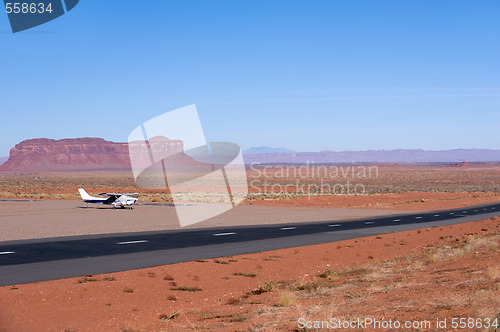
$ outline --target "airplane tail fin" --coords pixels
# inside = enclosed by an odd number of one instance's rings
[[[93,198],[82,188],[78,189],[79,192],[81,197],[84,200]]]

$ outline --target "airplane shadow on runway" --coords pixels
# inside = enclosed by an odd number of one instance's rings
[[[83,209],[96,209],[113,210],[131,210],[127,208],[118,208],[114,209],[111,207],[100,207],[90,206],[88,207],[84,206],[80,206],[76,208]]]

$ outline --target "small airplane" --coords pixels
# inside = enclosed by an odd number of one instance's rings
[[[83,188],[78,189],[78,190],[82,198],[83,202],[87,203],[87,208],[89,203],[95,203],[99,204],[112,205],[113,209],[120,207],[122,208],[129,207],[129,209],[132,209],[132,205],[135,204],[138,198],[131,197],[139,194],[137,193],[130,193],[126,194],[114,193],[101,193],[98,195],[107,196],[107,198],[93,197],[88,194]]]

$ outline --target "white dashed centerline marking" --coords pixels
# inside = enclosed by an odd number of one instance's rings
[[[6,251],[4,252],[0,252],[0,255],[13,254],[16,252]]]
[[[139,243],[146,243],[149,241],[147,240],[135,240],[137,241],[132,241],[118,242],[115,244],[120,245],[134,244]]]
[[[453,211],[452,213],[448,213],[451,215],[454,215]]]
[[[293,230],[297,228],[295,227],[283,227],[285,228],[280,228],[280,230]]]
[[[396,220],[392,220],[395,222],[400,222],[400,219],[394,219]]]
[[[417,216],[417,217],[414,218],[416,219],[421,219],[422,217],[421,216]]]
[[[327,226],[331,227],[339,227],[342,225],[338,224],[332,224]]]
[[[365,222],[366,225],[370,224],[374,224],[374,222]]]
[[[436,217],[441,216],[439,214],[435,214],[437,215],[433,215]]]
[[[213,236],[225,236],[229,235],[233,235],[237,234],[233,232],[229,232],[227,233],[221,233],[213,234]]]

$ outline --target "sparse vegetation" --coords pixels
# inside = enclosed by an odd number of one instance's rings
[[[93,282],[98,281],[97,277],[96,279],[92,274],[87,274],[80,277],[82,278],[78,280],[78,283],[82,283]]]
[[[176,312],[169,315],[163,314],[159,316],[159,320],[162,321],[166,322],[174,319],[178,317],[180,313],[181,312]]]
[[[178,291],[195,292],[202,291],[202,289],[198,287],[192,287],[180,286],[176,286],[178,287],[174,287],[170,288],[171,290]]]
[[[437,261],[437,256],[434,254],[433,254],[428,258],[428,262],[431,263],[433,263]]]
[[[134,292],[134,288],[128,287],[124,289],[123,292],[128,293],[132,293]]]
[[[354,267],[356,266],[352,267],[348,267],[341,270],[328,269],[318,275],[319,277],[328,279],[332,279],[338,276],[360,276],[365,274],[369,272],[371,267],[367,266],[362,266]]]
[[[295,296],[294,292],[285,290],[280,293],[279,305],[283,307],[287,307],[292,305],[295,301]]]
[[[493,267],[489,267],[486,272],[487,277],[491,280],[495,280],[500,277],[500,267],[498,266],[491,266]]]
[[[494,242],[490,244],[490,248],[492,251],[497,252],[499,247],[499,246],[498,242]]]
[[[269,281],[265,281],[259,284],[257,289],[252,292],[252,294],[256,295],[269,292],[272,292],[278,289],[279,287],[278,283],[275,282],[275,281],[267,280]]]
[[[204,259],[198,259],[194,261],[196,262],[205,263],[210,262],[208,260]]]
[[[327,279],[333,279],[336,275],[337,277],[337,272],[333,269],[328,269],[318,275],[319,277]]]
[[[232,274],[236,276],[241,276],[245,277],[254,278],[258,276],[258,274],[256,273],[251,272],[251,273],[236,272]]]
[[[390,193],[425,192],[460,193],[469,193],[470,199],[477,199],[484,193],[491,194],[500,193],[500,187],[497,183],[498,175],[498,165],[477,165],[467,168],[467,179],[464,183],[464,173],[462,168],[449,167],[444,164],[437,163],[418,166],[401,164],[396,168],[390,166],[378,165],[378,176],[356,180],[366,188],[366,195],[376,195]],[[45,174],[41,176],[33,176],[33,174],[5,174],[0,179],[0,197],[9,198],[80,200],[79,194],[73,192],[74,188],[85,187],[90,194],[102,192],[103,188],[110,191],[140,192],[140,202],[162,202],[169,203],[173,202],[171,195],[167,193],[139,188],[134,184],[134,178],[127,173],[114,172],[112,177],[105,173],[95,173],[91,178],[82,173],[67,173],[62,177],[57,174]],[[286,200],[310,195],[319,197],[331,195],[343,196],[333,191],[328,193],[319,193],[302,191],[296,192],[271,192],[262,190],[260,193],[254,192],[249,194],[247,200],[252,201],[275,200]],[[256,180],[262,183],[266,181],[269,187],[276,185],[283,186],[296,180],[294,175],[262,178],[257,171],[248,169],[247,173],[249,181]],[[428,202],[428,198],[417,198],[395,202],[370,204],[370,206],[378,208],[382,207],[404,205],[416,205]],[[333,186],[340,179],[332,178],[313,177],[306,180],[308,184],[315,184],[318,188],[323,184]],[[191,201],[205,202],[209,199],[207,193],[185,193],[185,199]],[[214,201],[226,201],[226,196],[222,195]],[[456,197],[441,198],[448,201],[456,200]],[[338,165],[329,165],[327,171],[332,169]],[[274,174],[271,169],[265,174]]]

